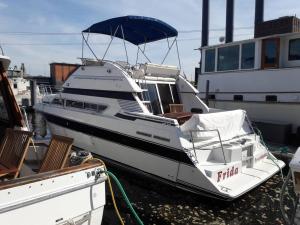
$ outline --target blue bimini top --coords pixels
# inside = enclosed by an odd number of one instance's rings
[[[178,34],[177,30],[168,24],[160,20],[153,18],[149,17],[135,16],[125,16],[121,17],[117,17],[100,22],[94,24],[81,32],[88,33],[95,33],[109,35],[123,39],[123,32],[124,34],[124,39],[129,42],[135,45],[138,45],[177,36]]]

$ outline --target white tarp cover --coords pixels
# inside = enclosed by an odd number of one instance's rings
[[[232,111],[228,111],[212,113],[202,114],[195,114],[187,121],[181,126],[181,131],[185,133],[190,132],[191,130],[195,131],[212,130],[219,130],[220,135],[222,140],[228,140],[238,135],[242,135],[248,133],[250,129],[248,125],[245,121],[246,113],[244,110],[234,110]],[[204,139],[217,138],[218,135],[217,132],[193,132],[193,138]]]

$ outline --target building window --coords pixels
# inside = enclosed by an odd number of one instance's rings
[[[239,45],[234,45],[236,46],[232,46],[220,48],[218,50],[218,71],[235,70],[239,69]]]
[[[216,96],[213,94],[209,94],[208,97],[208,99],[212,100],[216,100]]]
[[[265,98],[266,101],[269,102],[277,102],[277,96],[275,95],[266,95]]]
[[[243,95],[234,95],[234,101],[243,101]]]
[[[214,72],[215,70],[215,49],[209,49],[205,50],[205,72]]]
[[[17,89],[18,88],[17,83],[14,83],[13,85],[14,89]]]
[[[248,43],[242,44],[242,50],[241,65],[241,69],[250,69],[254,68],[255,49],[255,44],[253,41],[252,43]]]
[[[300,60],[300,38],[298,39],[293,39],[289,41],[289,53],[288,60],[292,61],[295,60]]]

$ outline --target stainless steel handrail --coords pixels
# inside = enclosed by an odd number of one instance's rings
[[[191,135],[191,139],[193,147],[194,152],[195,154],[195,156],[197,159],[195,146],[194,142],[193,133],[196,132],[217,132],[220,144],[221,147],[224,160],[224,164],[226,165],[227,164],[225,156],[223,144],[221,138],[220,133],[218,129],[215,129],[211,130],[190,130]]]

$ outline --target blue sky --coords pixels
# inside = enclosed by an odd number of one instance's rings
[[[139,15],[153,17],[163,20],[176,28],[179,32],[179,48],[183,71],[192,79],[194,75],[194,67],[198,65],[200,54],[194,49],[200,46],[201,40],[201,16],[202,0],[196,0],[109,0],[78,0],[28,0],[24,1],[10,0],[0,0],[0,42],[6,55],[10,56],[12,60],[12,65],[19,65],[24,62],[28,73],[32,75],[49,75],[49,62],[63,62],[78,63],[81,56],[81,39],[80,32],[94,23],[113,17],[128,15]],[[235,0],[235,27],[248,29],[235,29],[234,40],[247,39],[253,37],[254,5],[255,0]],[[225,18],[225,0],[211,0],[210,19],[210,44],[217,43],[220,36],[224,36]],[[265,0],[265,20],[287,15],[300,15],[300,0]],[[166,41],[161,41],[148,46],[150,56],[153,62],[160,63],[166,51],[167,45]],[[125,60],[125,54],[121,41],[116,41],[107,55],[108,59]],[[101,57],[105,49],[104,43],[108,43],[109,39],[104,36],[93,36],[90,40],[95,43],[94,48],[97,54]],[[62,35],[30,35],[18,34],[14,32],[53,33],[69,33]],[[177,58],[173,50],[165,63],[177,65]],[[130,61],[134,63],[136,48],[128,43],[128,50],[131,56]],[[87,50],[85,55],[89,56]],[[214,29],[222,29],[217,31]]]

